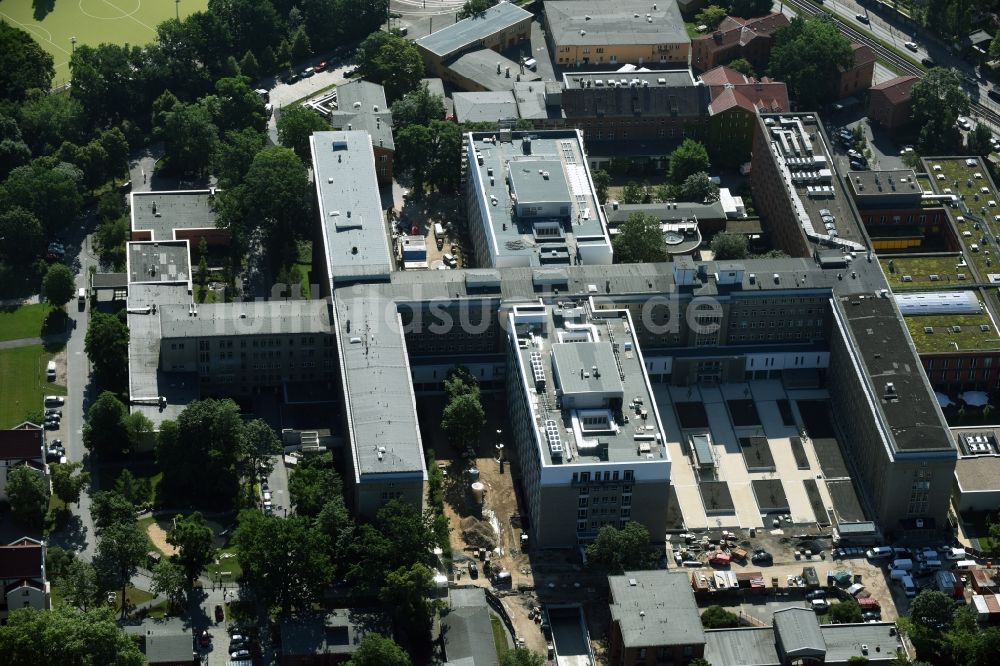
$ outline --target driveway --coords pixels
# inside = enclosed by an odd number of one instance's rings
[[[320,72],[291,84],[287,84],[278,80],[269,88],[270,102],[275,108],[279,109],[298,100],[308,97],[325,88],[335,85],[340,85],[348,80],[344,72],[354,68],[353,60],[340,63],[336,67]],[[303,68],[309,65],[302,65]]]
[[[268,484],[271,494],[271,499],[275,516],[284,516],[291,512],[292,508],[288,488],[288,481],[289,471],[283,461],[283,456],[273,456],[274,468],[268,478]]]

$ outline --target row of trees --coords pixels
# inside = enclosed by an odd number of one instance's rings
[[[924,590],[910,603],[910,616],[896,621],[900,628],[912,642],[922,663],[934,664],[938,666],[972,666],[982,664],[1000,663],[1000,627],[981,628],[978,624],[975,609],[966,605],[957,606],[949,596],[935,590]]]

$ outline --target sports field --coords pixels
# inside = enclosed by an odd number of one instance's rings
[[[69,60],[73,47],[72,38],[76,37],[76,45],[96,46],[103,43],[143,45],[154,40],[156,25],[178,14],[181,18],[207,7],[208,0],[4,0],[0,5],[0,19],[27,31],[54,58],[55,70],[54,85],[61,85],[69,79]]]

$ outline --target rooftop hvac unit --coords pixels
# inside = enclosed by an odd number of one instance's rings
[[[544,386],[545,382],[545,376],[541,353],[536,351],[530,352],[530,362],[536,387],[539,385]]]
[[[547,442],[551,453],[555,455],[561,455],[563,449],[562,446],[557,424],[555,420],[545,420],[545,433]]]

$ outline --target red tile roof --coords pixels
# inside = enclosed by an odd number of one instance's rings
[[[871,87],[871,91],[880,91],[885,98],[892,104],[899,104],[907,101],[911,98],[912,89],[919,79],[917,76],[899,76]]]
[[[700,79],[708,86],[724,85],[728,83],[733,84],[742,84],[750,82],[752,80],[743,74],[726,66],[718,66],[700,75]]]
[[[43,430],[34,428],[26,428],[11,430],[0,430],[0,459],[9,460],[38,459],[42,457]]]
[[[20,579],[41,578],[43,569],[44,553],[44,548],[42,544],[32,539],[24,538],[5,546],[0,546],[0,579]]]
[[[773,112],[788,111],[790,107],[786,85],[782,82],[776,82],[766,78],[758,81],[726,67],[722,66],[705,73],[700,78],[708,86],[712,100],[709,106],[709,115],[714,115],[738,106],[752,113],[759,109],[765,112]]]
[[[859,67],[876,61],[876,57],[874,51],[866,45],[856,43],[852,43],[853,54],[854,58],[853,67]]]
[[[774,13],[751,19],[744,19],[736,17],[726,17],[712,33],[701,36],[692,41],[708,42],[712,49],[718,49],[730,46],[737,43],[744,46],[754,39],[761,37],[770,37],[776,30],[789,24],[789,20],[784,14]]]

